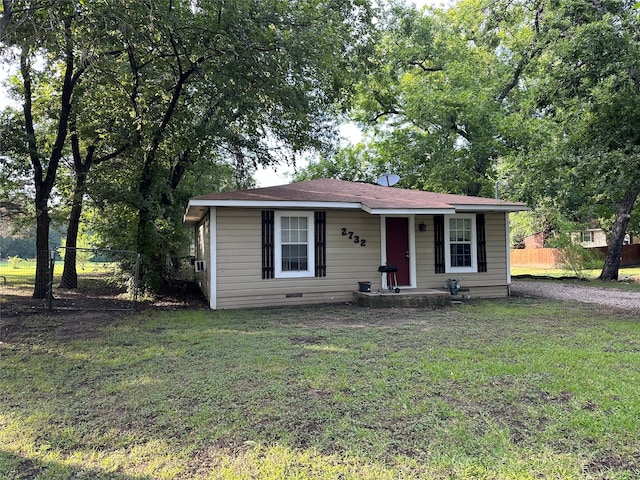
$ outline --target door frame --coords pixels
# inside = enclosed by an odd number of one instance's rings
[[[409,257],[409,285],[401,286],[405,288],[417,288],[416,261],[415,230],[415,215],[380,215],[381,246],[380,257],[381,261],[380,265],[384,265],[387,263],[386,254],[387,247],[386,236],[386,218],[393,217],[408,218],[408,223]],[[386,285],[386,273],[382,273],[382,285]]]

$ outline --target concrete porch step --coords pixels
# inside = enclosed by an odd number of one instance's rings
[[[442,307],[451,305],[452,297],[448,290],[428,289],[401,289],[399,293],[387,290],[363,292],[357,291],[353,292],[353,299],[356,304],[360,306],[374,308],[407,307],[412,308]]]

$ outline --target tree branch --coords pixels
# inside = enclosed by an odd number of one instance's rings
[[[503,102],[510,93],[512,89],[516,87],[524,70],[534,58],[541,54],[550,43],[550,39],[547,39],[539,44],[538,43],[542,30],[541,29],[541,22],[545,7],[541,6],[536,11],[534,21],[534,28],[535,32],[534,37],[530,44],[525,50],[510,79],[495,99],[499,102]]]
[[[3,35],[6,28],[11,22],[13,14],[12,5],[12,0],[3,0],[3,12],[0,18],[0,41],[3,37]]]
[[[40,3],[41,4],[36,3],[31,6],[28,6],[24,8],[14,9],[12,0],[3,0],[3,12],[0,16],[0,41],[2,38],[5,30],[9,25],[13,19],[14,15],[26,12],[29,13],[47,9],[54,6],[56,2],[56,0]]]
[[[378,113],[371,117],[370,122],[374,123],[376,122],[383,117],[384,117],[388,115],[401,115],[403,112],[394,108],[390,108],[392,109],[385,110]]]
[[[27,136],[26,141],[27,141],[30,160],[34,170],[34,176],[35,184],[39,186],[42,181],[42,165],[38,151],[38,147],[35,132],[33,114],[33,98],[31,76],[31,65],[29,59],[30,51],[28,47],[24,47],[21,52],[20,59],[20,68],[23,81],[24,95],[23,111],[25,119],[25,131]]]
[[[456,118],[451,118],[450,121],[451,122],[450,127],[455,133],[461,136],[465,139],[470,142],[471,140],[471,134],[465,129],[459,125],[455,119]]]
[[[44,187],[48,195],[53,187],[56,173],[59,161],[62,156],[64,145],[68,131],[68,124],[72,105],[71,101],[73,90],[79,77],[79,72],[74,73],[74,64],[75,60],[71,30],[71,18],[64,21],[65,49],[65,65],[64,78],[61,96],[61,101],[56,138],[50,155]]]
[[[107,161],[111,160],[119,156],[123,153],[130,147],[130,143],[126,143],[122,145],[119,148],[108,154],[101,157],[95,158],[94,163],[97,164]]]
[[[419,68],[425,73],[443,71],[444,67],[440,66],[430,67],[425,66],[426,59],[422,61],[409,61],[408,64]]]

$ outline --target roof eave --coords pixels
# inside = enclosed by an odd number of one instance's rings
[[[260,201],[251,200],[191,199],[188,204],[183,219],[184,226],[192,226],[198,223],[210,208],[215,207],[237,207],[252,208],[303,209],[325,209],[329,208],[348,209],[362,209],[361,203],[351,202],[329,202],[307,201],[291,201],[269,200]]]
[[[525,205],[514,204],[500,205],[495,204],[481,205],[473,205],[453,205],[456,212],[512,212],[527,211],[530,209]]]
[[[373,208],[363,205],[361,210],[373,215],[449,215],[457,213],[453,207],[449,208],[441,208],[443,207],[435,208]]]
[[[187,209],[192,206],[209,207],[234,207],[257,208],[330,208],[353,209],[360,209],[362,205],[358,202],[340,202],[318,201],[271,200],[220,200],[190,199]]]
[[[209,199],[190,199],[183,220],[184,226],[192,226],[198,223],[211,207],[229,207],[295,209],[360,209],[372,215],[452,215],[456,213],[473,212],[513,212],[530,210],[527,206],[522,204],[508,204],[504,205],[494,204],[478,204],[452,205],[448,207],[422,208],[378,208],[355,202],[294,201],[270,200],[231,200]]]

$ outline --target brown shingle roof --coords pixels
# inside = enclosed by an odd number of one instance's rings
[[[313,202],[349,202],[362,203],[372,208],[450,208],[455,205],[503,205],[523,206],[523,204],[515,203],[489,198],[429,192],[338,180],[334,179],[317,179],[308,181],[276,186],[227,192],[220,192],[194,197],[199,200],[290,201]]]
[[[432,210],[436,213],[453,212],[458,209],[485,211],[493,209],[509,211],[515,211],[527,209],[524,204],[488,198],[429,192],[330,179],[318,179],[284,185],[228,192],[213,193],[192,198],[188,206],[218,206],[240,204],[248,206],[253,202],[258,206],[273,203],[284,203],[290,205],[295,202],[328,204],[335,203],[337,208],[348,208],[343,204],[352,204],[372,213],[379,213],[383,210],[415,210],[427,211]],[[185,220],[194,220],[188,211]]]

